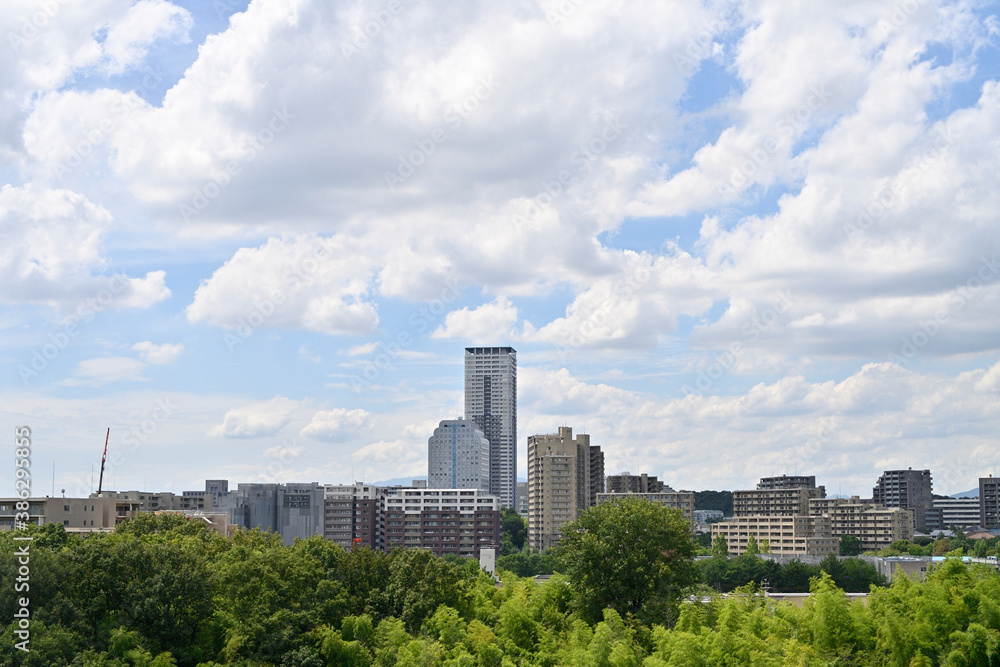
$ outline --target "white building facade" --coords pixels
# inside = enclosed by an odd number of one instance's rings
[[[490,489],[490,443],[473,421],[465,419],[442,420],[428,441],[428,488],[477,489],[488,493]]]

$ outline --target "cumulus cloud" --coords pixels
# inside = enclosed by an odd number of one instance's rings
[[[142,62],[150,45],[159,39],[173,38],[184,42],[188,41],[188,32],[193,25],[192,15],[186,10],[165,0],[141,0],[130,7],[128,13],[120,20],[109,27],[103,46],[104,56],[106,60],[105,69],[112,74],[118,74]]]
[[[377,308],[367,299],[370,288],[371,268],[367,260],[354,254],[349,244],[345,247],[343,238],[316,238],[287,241],[273,238],[259,248],[244,248],[199,287],[187,311],[188,321],[203,322],[240,331],[266,327],[298,327],[329,334],[361,334],[373,332],[378,322]]]
[[[511,336],[518,317],[518,310],[506,297],[499,297],[494,301],[471,310],[466,308],[448,313],[442,326],[433,332],[432,338],[461,338],[469,340],[487,340]]]
[[[317,440],[332,442],[340,442],[371,426],[371,414],[362,409],[345,409],[337,408],[330,410],[317,412],[312,418],[309,424],[301,430],[300,435]]]
[[[257,402],[231,409],[227,411],[221,424],[216,425],[209,430],[208,434],[215,437],[234,438],[253,438],[275,435],[291,421],[291,415],[298,406],[296,402],[284,397],[276,397],[270,400]]]
[[[5,185],[0,191],[0,248],[0,275],[5,287],[0,299],[8,303],[33,302],[66,307],[76,305],[78,311],[94,307],[93,302],[98,301],[101,308],[145,308],[168,297],[170,293],[164,282],[165,272],[151,271],[143,278],[131,278],[121,275],[105,278],[94,275],[93,271],[102,269],[106,263],[100,252],[100,241],[110,226],[111,216],[107,210],[89,201],[85,196],[66,190],[46,189],[31,185],[20,187]]]

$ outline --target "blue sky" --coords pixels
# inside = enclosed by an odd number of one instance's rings
[[[907,466],[933,469],[938,493],[964,491],[994,469],[1000,421],[1000,300],[998,197],[1000,102],[997,5],[979,2],[852,2],[813,7],[782,0],[664,4],[531,2],[513,8],[487,3],[386,2],[109,0],[61,4],[43,16],[33,2],[17,0],[1,19],[6,40],[0,141],[0,422],[33,428],[35,492],[87,494],[108,426],[113,459],[107,476],[117,489],[197,490],[205,480],[346,482],[426,475],[426,443],[438,421],[461,415],[463,347],[508,344],[519,350],[519,475],[525,474],[526,436],[570,425],[606,449],[608,472],[649,472],[678,488],[744,488],[773,473],[816,474],[829,487],[866,496],[882,470]],[[13,493],[13,475],[0,480],[0,496]]]

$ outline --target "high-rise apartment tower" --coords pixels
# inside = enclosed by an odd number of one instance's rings
[[[473,421],[489,442],[489,492],[499,499],[502,507],[514,507],[517,475],[517,374],[516,351],[510,347],[471,347],[465,349],[465,418]]]

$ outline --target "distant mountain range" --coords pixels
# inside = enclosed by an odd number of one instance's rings
[[[950,497],[954,499],[963,498],[979,498],[979,488],[977,487],[968,491],[952,494]]]

